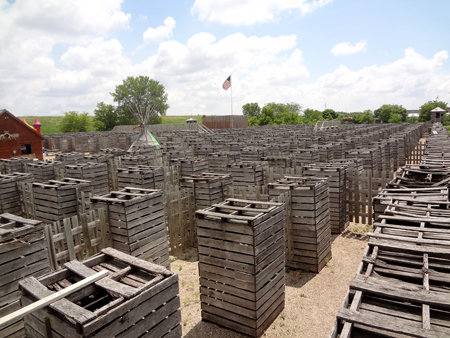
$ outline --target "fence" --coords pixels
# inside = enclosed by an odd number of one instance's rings
[[[394,172],[365,170],[359,175],[357,169],[350,169],[347,174],[347,180],[348,184],[346,189],[347,195],[346,199],[347,203],[347,212],[349,216],[349,220],[352,222],[373,225],[373,197],[377,195],[380,190],[386,188],[388,183],[394,178]]]
[[[426,147],[426,144],[424,143],[418,143],[411,151],[408,158],[406,160],[406,164],[419,164],[421,161],[424,155]]]
[[[202,116],[202,124],[206,127],[210,129],[225,129],[248,128],[248,120],[247,116],[239,115],[234,116],[232,115],[226,115],[222,116]]]
[[[162,132],[185,131],[193,131],[197,132],[199,128],[198,123],[175,123],[171,124],[163,124],[147,125],[147,127],[152,133],[157,132]],[[112,131],[115,132],[135,132],[140,129],[138,127],[131,125],[123,125],[119,126],[115,126]]]
[[[108,235],[108,227],[106,221],[106,217],[104,209],[100,208],[97,212],[99,217],[94,216],[96,211],[92,210],[87,214],[82,214],[64,219],[62,227],[59,221],[53,223],[52,225],[48,224],[44,228],[50,262],[50,266],[54,271],[60,268],[65,262],[77,259],[80,261],[99,252],[103,248],[110,246]]]
[[[166,224],[168,228],[168,232],[170,248],[170,254],[174,256],[188,248],[194,246],[196,233],[194,220],[195,214],[193,199],[193,189],[185,188],[180,189],[179,186],[175,185],[167,184],[164,188],[165,208]]]

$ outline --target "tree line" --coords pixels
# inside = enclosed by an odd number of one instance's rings
[[[243,115],[248,116],[249,126],[279,125],[296,124],[314,124],[318,121],[329,120],[343,120],[347,117],[352,117],[352,123],[359,124],[369,124],[374,123],[374,119],[379,119],[384,123],[405,123],[426,122],[430,120],[430,111],[437,107],[440,107],[446,110],[449,108],[446,102],[434,100],[424,103],[420,108],[418,117],[413,116],[409,117],[406,108],[400,105],[390,104],[385,104],[373,111],[369,109],[362,112],[351,112],[353,113],[338,112],[331,109],[326,109],[322,111],[308,108],[303,110],[301,105],[295,102],[287,103],[267,103],[262,108],[256,103],[248,103],[242,106]],[[444,121],[444,125],[450,125],[450,114],[446,114]]]
[[[342,120],[346,117],[352,117],[352,122],[358,124],[368,124],[373,123],[375,118],[379,119],[384,123],[425,122],[430,120],[430,111],[439,106],[447,111],[449,105],[445,102],[436,100],[424,103],[420,108],[418,117],[408,117],[407,109],[400,105],[390,104],[385,104],[373,111],[369,109],[362,112],[347,113],[334,111],[333,109],[326,109],[322,111],[308,108],[303,110],[302,106],[297,102],[283,103],[269,102],[261,108],[258,103],[247,103],[242,106],[242,114],[248,116],[249,126],[304,124],[314,124],[318,121],[327,120]],[[93,121],[94,127],[97,131],[110,131],[117,125],[136,125],[137,122],[133,116],[132,111],[145,111],[150,104],[155,108],[150,123],[155,124],[162,123],[162,116],[165,116],[169,106],[167,102],[168,96],[163,85],[147,76],[139,76],[135,77],[128,77],[115,87],[115,91],[110,93],[115,104],[98,103],[94,113]],[[75,111],[70,111],[65,113],[59,124],[61,132],[83,132],[89,130],[90,118],[87,112],[79,113]],[[450,114],[445,115],[444,125],[450,125]]]
[[[167,102],[168,96],[163,85],[147,76],[140,76],[136,77],[127,77],[121,84],[116,86],[115,91],[110,94],[116,104],[106,104],[100,101],[94,111],[93,123],[94,127],[97,131],[108,131],[113,129],[117,125],[136,125],[137,122],[133,116],[132,111],[145,111],[150,104],[156,109],[149,124],[155,124],[162,123],[162,116],[166,115],[167,110],[170,106]],[[60,132],[83,132],[88,131],[90,122],[89,113],[85,112],[81,113],[75,111],[65,112],[59,124]]]

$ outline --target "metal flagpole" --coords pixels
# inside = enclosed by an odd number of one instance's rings
[[[232,82],[232,77],[231,79],[232,74],[230,74],[230,79],[231,95],[231,129],[233,129],[233,111],[232,96],[232,87],[233,89]]]

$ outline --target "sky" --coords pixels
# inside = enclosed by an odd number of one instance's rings
[[[114,103],[110,94],[128,76],[147,76],[164,85],[170,107],[166,115],[217,115],[242,114],[242,105],[256,101],[261,107],[270,102],[284,103],[295,102],[306,108],[322,110],[326,108],[347,112],[374,110],[385,104],[398,104],[408,109],[417,109],[426,101],[438,99],[450,103],[450,27],[448,20],[450,1],[442,0],[144,0],[0,0],[0,109],[5,108],[17,116],[34,115],[40,116],[61,115],[68,111],[93,112],[99,102]],[[225,91],[221,85],[231,75],[232,88]]]

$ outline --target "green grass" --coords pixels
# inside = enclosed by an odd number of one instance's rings
[[[444,127],[449,133],[450,135],[450,126],[444,126]]]
[[[59,122],[63,116],[18,116],[19,120],[25,119],[32,126],[37,117],[39,121],[42,124],[41,129],[42,134],[60,133],[59,126]],[[182,123],[186,123],[184,122],[191,117],[195,119],[200,123],[202,123],[202,115],[191,115],[187,116],[162,116],[162,124]],[[95,131],[94,127],[92,122],[90,125],[89,131]],[[90,120],[92,121],[93,116]]]
[[[202,115],[191,115],[189,116],[163,116],[162,119],[162,124],[182,123],[185,123],[186,120],[190,118],[192,118],[196,119],[198,123],[202,123]]]

